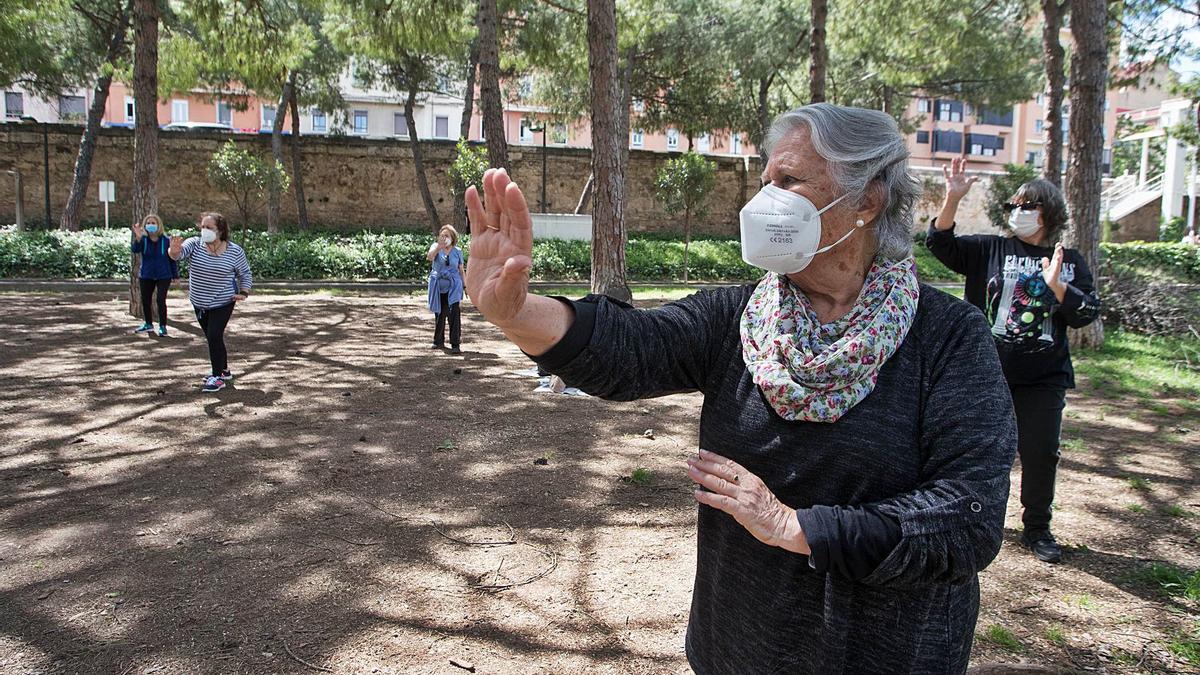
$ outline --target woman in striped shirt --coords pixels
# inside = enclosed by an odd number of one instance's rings
[[[191,237],[184,241],[179,236],[172,240],[169,252],[171,259],[187,261],[188,265],[188,295],[207,341],[212,370],[202,387],[204,392],[220,391],[233,376],[228,368],[224,332],[232,314],[236,302],[245,300],[252,285],[252,275],[243,248],[229,241],[229,229],[226,219],[220,213],[208,212],[200,215],[200,237]]]

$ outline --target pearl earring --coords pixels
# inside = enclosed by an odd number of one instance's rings
[[[856,222],[856,227],[860,228],[864,226],[864,220],[860,218]]]

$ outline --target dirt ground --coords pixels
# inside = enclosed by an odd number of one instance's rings
[[[0,338],[0,673],[192,673],[279,672],[402,673],[687,673],[683,647],[695,558],[694,503],[682,463],[695,446],[698,394],[624,404],[535,392],[536,380],[513,373],[530,363],[467,307],[463,356],[430,350],[432,322],[419,296],[376,298],[324,294],[257,296],[237,309],[229,333],[234,386],[213,396],[198,392],[208,365],[202,335],[175,291],[170,338],[135,336],[122,299],[110,294],[2,294],[0,304],[7,325]],[[977,638],[973,662],[1024,662],[1090,672],[1198,672],[1166,648],[1171,639],[1192,630],[1200,613],[1195,602],[1163,596],[1130,576],[1146,561],[1165,561],[1190,570],[1200,566],[1196,518],[1158,516],[1172,504],[1200,511],[1197,475],[1200,424],[1166,398],[1155,414],[1139,402],[1106,398],[1086,385],[1070,399],[1055,526],[1069,553],[1061,566],[1041,565],[1018,547],[1019,504],[1010,499],[1007,540],[999,558],[984,574],[979,634],[999,625],[1019,643]],[[1130,488],[1129,477],[1149,478],[1148,489]]]

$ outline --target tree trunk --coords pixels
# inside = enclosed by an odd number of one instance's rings
[[[441,228],[440,220],[429,187],[423,163],[422,152],[417,130],[414,111],[417,88],[409,87],[405,105],[405,114],[415,170],[419,189],[432,230],[435,235]]]
[[[827,58],[826,39],[826,24],[828,9],[828,0],[811,0],[811,19],[810,70],[810,103],[816,103],[825,101],[825,87]]]
[[[75,166],[72,185],[60,222],[60,229],[75,231],[80,230],[80,219],[87,193],[98,133],[108,99],[112,78],[112,74],[103,74],[97,82],[93,94],[93,101],[90,107]],[[122,5],[116,16],[109,35],[106,52],[106,63],[114,67],[126,52],[126,34],[128,30],[129,19],[127,5]]]
[[[471,43],[465,77],[463,113],[461,118],[459,140],[469,139],[470,125],[474,109],[474,93],[479,55],[479,39],[478,32]],[[465,194],[459,193],[454,195],[454,226],[461,233],[469,233],[470,224],[467,220],[465,204]],[[480,12],[476,13],[476,24],[478,25]]]
[[[1044,21],[1042,38],[1048,89],[1046,100],[1044,128],[1044,142],[1045,154],[1043,170],[1043,177],[1057,186],[1062,186],[1061,168],[1063,139],[1062,126],[1062,103],[1064,95],[1064,51],[1059,35],[1070,0],[1041,0]]]
[[[133,0],[134,28],[134,69],[133,78],[135,106],[134,150],[133,218],[139,222],[148,214],[157,212],[158,204],[156,191],[158,123],[157,103],[158,27],[160,16],[157,0]],[[130,315],[142,318],[137,273],[141,257],[135,254],[131,258],[129,308]]]
[[[504,130],[503,107],[499,86],[498,13],[496,0],[480,0],[478,16],[479,68],[482,116],[490,165],[495,168],[509,168],[506,139]]]
[[[80,227],[80,218],[88,190],[93,159],[98,133],[108,99],[108,92],[113,76],[105,74],[97,82],[93,93],[94,97],[89,110],[75,165],[71,189],[60,219],[60,230],[78,231]]]
[[[765,168],[767,162],[767,158],[765,146],[766,135],[768,131],[770,122],[769,97],[769,91],[771,83],[771,78],[760,78],[759,83],[757,106],[757,113],[760,129],[760,133],[756,144],[762,164]]]
[[[623,113],[620,109],[621,95],[618,69],[616,9],[614,0],[591,0],[588,4],[587,38],[589,49],[590,103],[592,126],[592,162],[594,178],[591,291],[627,301],[632,297],[625,278],[625,235],[623,213],[623,197],[624,177],[621,170],[622,145],[628,145],[628,139],[620,138],[620,120]]]
[[[1106,0],[1074,0],[1072,7],[1071,33],[1073,46],[1071,61],[1069,156],[1066,193],[1071,212],[1071,228],[1067,236],[1067,245],[1078,250],[1093,273],[1098,269],[1100,230],[1100,201],[1102,182],[1104,139],[1103,129],[1106,92],[1109,41],[1106,29],[1108,18]],[[1101,321],[1098,317],[1095,322],[1075,332],[1076,343],[1086,347],[1097,348],[1103,345],[1104,333]]]
[[[291,94],[289,100],[289,108],[292,120],[292,136],[291,143],[293,171],[292,183],[296,199],[298,226],[302,231],[310,228],[307,211],[301,150],[301,136],[297,94],[295,83],[295,75],[293,71]]]
[[[285,82],[277,104],[271,134],[271,144],[273,164],[268,173],[268,197],[267,226],[268,232],[275,233],[280,231],[281,190],[278,172],[284,167],[282,129],[284,120],[289,104],[294,81],[294,75],[290,74]]]

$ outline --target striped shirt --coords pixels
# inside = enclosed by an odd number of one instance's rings
[[[180,260],[188,263],[188,296],[192,304],[199,309],[211,309],[229,304],[235,294],[246,294],[252,286],[252,274],[243,249],[235,243],[227,242],[227,248],[222,254],[213,256],[198,237],[191,237],[183,243]]]

